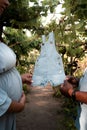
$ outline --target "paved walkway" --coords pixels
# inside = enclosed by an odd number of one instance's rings
[[[31,88],[29,95],[28,93],[27,96],[27,100],[26,105],[24,111],[19,114],[17,114],[17,130],[62,130],[62,129],[64,130],[62,123],[63,116],[62,113],[62,103],[61,99],[57,98],[54,98],[53,95],[53,90],[51,86],[48,86],[44,88],[36,87]]]

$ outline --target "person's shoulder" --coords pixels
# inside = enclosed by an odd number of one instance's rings
[[[83,78],[86,74],[87,76],[87,66],[84,70],[82,77],[83,75]]]
[[[84,70],[84,73],[87,73],[87,66]]]

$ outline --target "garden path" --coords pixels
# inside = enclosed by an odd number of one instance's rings
[[[33,87],[31,88],[29,93],[27,94],[27,98],[26,105],[24,111],[18,114],[17,115],[17,130],[60,130],[64,129],[63,123],[62,123],[64,115],[63,116],[62,109],[63,109],[62,106],[63,102],[62,104],[62,99],[60,98],[55,98],[53,95],[54,92],[51,86],[49,85],[44,88],[37,87]]]

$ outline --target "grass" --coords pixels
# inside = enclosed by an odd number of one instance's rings
[[[58,88],[56,89],[57,90],[53,89],[54,91],[54,95],[52,96],[55,96],[57,98],[61,98],[61,100],[63,100],[62,108],[63,108],[61,111],[63,115],[63,117],[60,121],[61,124],[62,122],[63,128],[64,126],[63,130],[76,130],[75,125],[74,125],[77,112],[77,104],[75,101],[74,103],[72,99],[69,99],[65,97],[62,95],[61,94]],[[60,113],[59,111],[58,114]]]

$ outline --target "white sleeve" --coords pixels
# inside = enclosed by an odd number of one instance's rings
[[[8,96],[6,92],[0,88],[0,116],[2,116],[8,109],[12,101]]]

